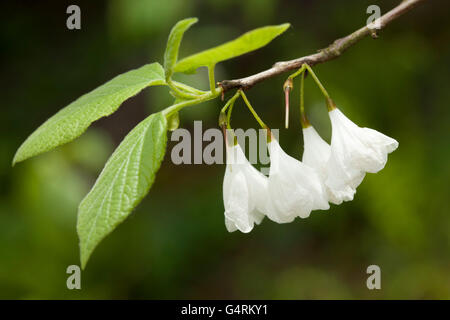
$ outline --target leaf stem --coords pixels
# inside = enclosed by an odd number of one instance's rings
[[[177,87],[180,89],[185,91],[191,93],[198,95],[201,95],[207,93],[207,91],[203,91],[190,86],[183,83],[182,83],[172,80],[172,83]]]
[[[186,100],[168,107],[162,111],[165,116],[169,117],[173,114],[186,107],[199,104],[206,101],[211,100],[215,98],[221,94],[222,90],[222,88],[218,88],[215,92],[208,91],[208,92],[202,95],[198,96],[197,95],[195,99]]]
[[[209,80],[210,90],[213,94],[216,90],[215,77],[214,71],[215,67],[215,64],[208,66],[208,72]]]
[[[176,96],[185,99],[195,99],[199,97],[199,95],[197,94],[193,94],[180,89],[179,86],[178,86],[169,78],[168,80],[167,78],[167,83],[175,95]]]

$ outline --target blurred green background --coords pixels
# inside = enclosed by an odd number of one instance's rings
[[[449,128],[450,112],[450,25],[448,21],[449,1],[429,1],[396,21],[380,34],[379,40],[365,39],[350,49],[339,59],[317,66],[315,70],[342,111],[357,124],[376,129],[399,140],[399,149],[390,155],[386,169],[375,175],[369,174],[359,188],[354,201],[336,206],[325,212],[313,212],[309,218],[282,225],[266,220],[249,234],[228,233],[224,225],[222,195],[223,165],[173,165],[170,160],[171,143],[151,191],[130,217],[99,245],[82,275],[82,290],[66,289],[66,266],[79,263],[76,217],[78,204],[93,184],[104,163],[126,133],[148,114],[168,106],[172,101],[165,88],[150,88],[123,104],[117,113],[94,124],[81,138],[54,151],[11,167],[11,161],[17,148],[34,129],[65,105],[120,73],[153,61],[161,61],[170,27],[180,19],[194,15],[201,20],[186,34],[181,50],[181,57],[221,43],[259,26],[289,22],[293,27],[267,47],[216,66],[216,80],[242,77],[263,70],[276,61],[290,59],[311,53],[365,24],[367,5],[378,4],[384,14],[400,1],[336,1],[218,0],[213,1],[157,0],[113,0],[108,1],[2,1],[0,39],[2,103],[0,126],[0,298],[16,299],[161,298],[200,298],[303,299],[307,298],[406,299],[450,298],[450,219],[449,192],[450,170]],[[284,116],[282,86],[287,74],[258,84],[247,95],[264,120],[273,128],[282,128]],[[306,108],[312,122],[329,142],[330,125],[320,93],[308,77],[306,89]],[[194,120],[202,120],[204,129],[216,127],[220,101],[213,101],[181,112],[181,126],[192,130]],[[280,140],[284,149],[299,159],[303,150],[295,91],[290,130],[280,129]],[[382,289],[370,291],[366,286],[366,267],[372,264],[380,265],[382,274]],[[66,29],[66,8],[70,3],[81,6],[82,30]],[[245,128],[256,127],[256,122],[239,103],[233,114],[233,126]],[[177,77],[206,90],[208,84],[205,69],[196,75]]]

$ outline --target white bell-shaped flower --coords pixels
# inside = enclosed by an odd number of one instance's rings
[[[367,128],[361,128],[351,121],[337,108],[333,108],[329,113],[332,125],[332,138],[330,155],[327,166],[327,178],[325,183],[329,189],[336,193],[336,195],[344,200],[352,200],[356,188],[362,181],[366,172],[375,173],[383,169],[387,161],[387,155],[398,147],[397,141],[375,130]]]
[[[323,140],[317,132],[312,126],[308,126],[307,128],[303,128],[304,150],[302,160],[303,163],[315,169],[323,179],[326,179],[327,173],[327,163],[330,156],[331,151],[331,147],[327,142]]]
[[[227,162],[223,185],[223,195],[225,211],[225,224],[228,231],[233,232],[237,230],[246,233],[250,232],[253,228],[254,224],[259,224],[264,217],[264,213],[266,209],[266,204],[268,200],[268,179],[250,164],[240,146],[236,145],[226,147],[227,153]]]
[[[328,168],[331,151],[330,145],[325,141],[324,141],[313,127],[309,125],[307,128],[303,128],[304,150],[302,160],[303,163],[315,169],[324,184],[328,198],[328,201],[335,204],[339,204],[343,201],[352,200],[355,191],[351,186],[343,187],[337,190],[332,189],[324,183],[327,180],[329,168]]]
[[[285,223],[293,221],[297,217],[305,218],[309,216],[311,211],[319,209],[324,210],[329,209],[328,199],[322,182],[317,172],[312,168],[285,153],[280,146],[276,139],[273,137],[269,144],[270,160],[271,161],[269,178],[270,210],[265,214],[272,220],[279,223]]]

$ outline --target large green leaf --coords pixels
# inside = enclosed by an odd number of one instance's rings
[[[162,67],[159,63],[152,63],[130,71],[116,77],[92,91],[82,96],[50,118],[28,137],[26,141],[19,148],[13,160],[13,164],[50,150],[56,147],[71,141],[79,136],[88,128],[91,123],[116,111],[122,102],[138,93],[147,86],[158,85],[165,85],[165,80],[164,71]]]
[[[172,71],[173,67],[177,62],[179,49],[184,33],[188,30],[191,25],[195,24],[199,20],[196,18],[188,18],[178,22],[172,29],[169,36],[167,43],[166,50],[164,56],[164,67],[166,75],[166,78],[168,78],[172,75]]]
[[[148,192],[154,180],[156,172],[159,168],[165,153],[167,138],[167,121],[164,115],[160,112],[151,115],[136,126],[124,139],[107,162],[91,191],[87,195],[80,204],[78,213],[77,230],[80,241],[80,250],[81,262],[83,269],[91,254],[99,242],[112,231],[126,218]]]
[[[205,66],[213,66],[217,63],[253,51],[266,45],[286,30],[291,24],[286,23],[276,26],[267,26],[250,31],[246,33],[234,40],[218,46],[187,57],[181,60],[175,65],[174,70],[176,72],[193,73],[198,67]]]

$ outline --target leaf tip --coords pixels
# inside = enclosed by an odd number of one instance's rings
[[[198,18],[196,17],[189,17],[191,18],[187,18],[184,20],[191,22],[193,25],[193,23],[197,23],[198,22]]]
[[[186,24],[186,29],[187,29],[194,24],[198,22],[198,18],[196,17],[190,17],[179,21],[179,22],[176,23],[173,29],[176,29],[177,26]]]
[[[80,259],[81,269],[84,270],[85,270],[86,265],[89,259],[89,257],[84,258],[83,254],[80,254]]]
[[[86,266],[93,251],[93,248],[88,248],[82,237],[80,233],[78,231],[78,236],[80,240],[79,246],[80,248],[80,259],[81,269],[84,270]]]
[[[14,167],[17,163],[22,161],[26,159],[21,155],[20,148],[19,148],[15,154],[12,161],[11,166]]]
[[[285,32],[287,29],[291,27],[291,24],[289,23],[284,23],[278,26],[282,29],[281,33]]]

